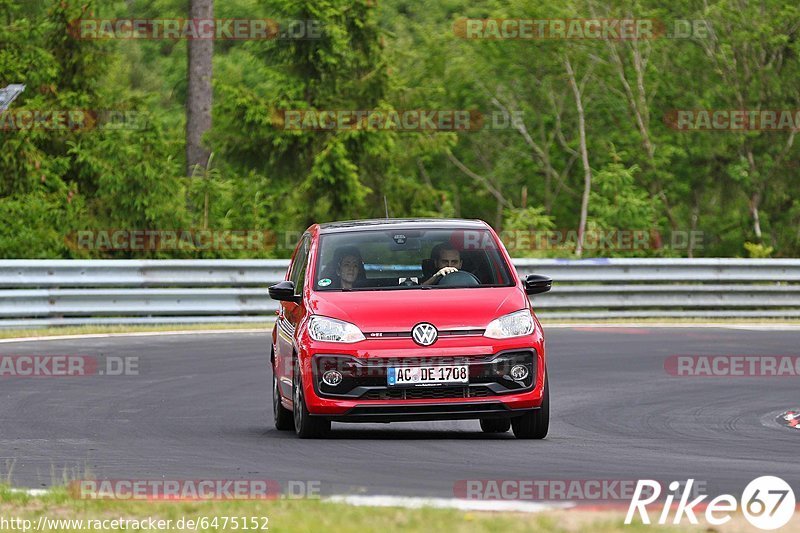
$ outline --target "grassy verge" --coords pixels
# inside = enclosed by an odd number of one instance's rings
[[[0,488],[0,519],[29,520],[34,529],[42,516],[50,520],[84,520],[82,524],[49,524],[56,527],[43,527],[41,531],[124,531],[123,527],[87,527],[87,520],[112,520],[117,519],[140,520],[171,520],[169,531],[196,531],[193,527],[186,527],[186,520],[208,519],[210,526],[217,516],[216,527],[198,527],[198,531],[235,531],[232,518],[239,517],[239,530],[258,532],[267,524],[269,531],[314,532],[320,531],[353,532],[391,531],[520,532],[538,531],[545,532],[624,532],[653,531],[653,526],[623,525],[623,512],[552,511],[537,514],[472,512],[426,508],[416,509],[357,507],[314,500],[293,500],[214,502],[133,502],[74,500],[63,490],[57,490],[44,496],[34,497]],[[657,528],[658,531],[687,531],[700,529]],[[22,531],[18,528],[0,527],[0,531]],[[257,523],[258,527],[242,528],[245,517],[249,526]],[[151,530],[147,524],[143,524],[139,531]],[[177,528],[180,519],[184,519],[184,528]],[[226,528],[223,517],[230,517]],[[266,524],[261,517],[269,519]]]

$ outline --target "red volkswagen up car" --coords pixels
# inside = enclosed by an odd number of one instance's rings
[[[272,337],[273,402],[275,426],[280,430],[295,430],[299,438],[323,437],[333,422],[385,422],[460,419],[479,419],[483,431],[493,433],[512,430],[517,438],[540,439],[547,435],[549,423],[549,392],[543,331],[526,296],[549,291],[552,280],[535,274],[520,280],[501,241],[489,225],[481,221],[426,219],[381,219],[312,225],[304,234],[296,248],[285,280],[269,288],[270,297],[281,302]]]

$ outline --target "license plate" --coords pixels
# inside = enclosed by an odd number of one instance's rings
[[[468,366],[463,365],[459,366],[439,366],[417,367],[391,367],[388,369],[387,382],[389,386],[398,386],[405,385],[409,386],[426,385],[432,385],[454,383],[468,383],[469,373]]]

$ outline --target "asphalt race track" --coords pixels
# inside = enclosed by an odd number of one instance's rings
[[[0,479],[10,478],[15,486],[37,488],[89,475],[103,479],[257,479],[321,481],[322,494],[379,494],[452,497],[455,481],[473,479],[519,479],[564,480],[613,479],[703,480],[710,493],[739,493],[750,480],[763,475],[778,475],[796,487],[800,484],[800,431],[777,425],[775,416],[800,405],[800,377],[672,377],[664,369],[665,358],[673,354],[800,355],[800,331],[726,329],[596,328],[547,329],[553,418],[550,435],[546,441],[518,441],[510,434],[484,435],[476,421],[352,425],[335,423],[329,440],[309,441],[273,429],[266,333],[117,337],[0,344],[0,355],[61,354],[139,357],[139,375],[119,377],[0,378]]]

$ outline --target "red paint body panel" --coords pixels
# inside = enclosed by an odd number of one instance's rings
[[[308,410],[312,415],[342,416],[356,406],[395,406],[399,405],[501,402],[511,409],[529,409],[538,407],[542,404],[546,363],[544,338],[541,326],[534,313],[535,328],[531,335],[499,340],[479,335],[440,337],[433,345],[425,347],[418,345],[409,337],[368,338],[370,332],[407,332],[419,322],[431,322],[439,331],[463,328],[484,329],[492,320],[512,312],[531,307],[522,283],[514,268],[509,267],[515,286],[440,289],[430,290],[336,292],[313,290],[320,226],[314,225],[307,230],[309,241],[309,261],[302,294],[302,303],[282,302],[278,322],[273,330],[274,368],[281,386],[282,403],[291,409],[294,357],[299,358]],[[348,355],[359,359],[488,356],[503,350],[535,349],[536,380],[532,389],[480,398],[448,398],[433,400],[378,400],[322,398],[315,392],[312,373],[312,358],[317,354]],[[350,344],[314,341],[308,334],[307,325],[311,315],[320,315],[353,323],[367,336],[366,340]],[[508,265],[513,264],[499,238],[489,226],[482,222],[480,229],[490,231]],[[293,265],[299,254],[296,250],[292,261]]]

